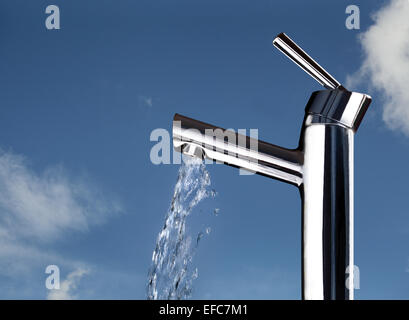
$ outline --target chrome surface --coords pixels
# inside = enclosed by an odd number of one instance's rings
[[[177,151],[204,159],[210,159],[295,185],[299,188],[302,204],[302,299],[353,299],[353,272],[354,268],[353,245],[353,217],[354,135],[371,101],[368,95],[346,90],[305,53],[304,59],[326,79],[323,83],[332,89],[313,92],[305,108],[305,116],[300,136],[298,149],[287,149],[176,114],[173,123],[173,143]],[[298,55],[302,56],[299,50],[293,48],[295,44],[286,42]],[[279,44],[286,39],[281,33],[276,40]],[[337,84],[337,89],[331,88]]]
[[[305,110],[307,114],[312,115],[308,120],[314,123],[324,123],[328,124],[333,123],[337,123],[355,131],[357,130],[368,108],[371,101],[371,97],[365,94],[354,92],[350,92],[346,90],[322,90],[313,92],[310,99],[307,104]]]
[[[312,77],[327,89],[334,89],[342,87],[340,83],[323,68],[312,58],[291,39],[284,33],[280,33],[273,41],[273,45],[277,48]]]
[[[353,148],[354,134],[352,130],[339,125],[311,124],[306,126],[303,133],[304,141],[301,147],[304,151],[303,182],[300,189],[303,211],[303,233],[302,237],[303,245],[303,299],[353,299],[353,290],[349,290],[346,286],[346,280],[353,281],[353,274],[346,275],[346,270],[349,265],[353,271]],[[348,288],[354,288],[351,284]]]
[[[302,164],[303,154],[298,150],[293,150],[287,149],[258,140],[227,130],[177,114],[175,114],[173,125],[173,142],[175,150],[190,155],[196,155],[204,159],[208,159],[227,164],[235,167],[239,167],[268,177],[273,178],[287,182],[300,187],[302,180]]]

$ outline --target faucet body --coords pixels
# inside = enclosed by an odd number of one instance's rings
[[[353,203],[354,161],[354,135],[371,101],[368,95],[349,91],[339,85],[335,88],[329,87],[338,81],[333,79],[326,80],[330,74],[321,72],[322,68],[315,67],[313,71],[319,73],[319,81],[329,89],[313,92],[305,108],[305,115],[301,130],[299,144],[296,149],[287,149],[189,118],[175,114],[173,126],[173,143],[177,151],[204,159],[209,159],[247,170],[294,185],[299,189],[302,202],[302,299],[314,300],[353,299],[354,287],[353,223],[354,219]],[[301,50],[281,34],[278,42],[280,50]],[[302,59],[309,59],[309,66],[317,63],[302,51]]]

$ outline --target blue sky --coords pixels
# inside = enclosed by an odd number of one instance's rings
[[[62,280],[80,274],[68,294],[81,299],[119,298],[144,299],[147,274],[157,234],[162,226],[177,176],[178,165],[153,165],[148,155],[154,143],[148,139],[155,128],[170,129],[174,112],[224,127],[258,129],[261,140],[291,148],[297,145],[306,102],[312,91],[321,89],[319,85],[274,49],[271,43],[277,33],[286,32],[341,82],[352,76],[358,78],[373,65],[365,62],[365,51],[358,35],[367,31],[374,22],[371,16],[390,1],[355,1],[361,12],[361,30],[347,30],[345,8],[351,1],[170,1],[119,1],[3,0],[0,5],[0,241],[0,298],[47,298],[45,266],[55,264],[60,267]],[[240,176],[235,168],[212,164],[208,168],[217,196],[191,215],[192,226],[209,225],[213,230],[202,242],[195,259],[199,272],[192,298],[300,299],[300,199],[295,187],[258,176]],[[360,269],[360,289],[355,292],[358,299],[409,299],[409,201],[407,195],[409,136],[405,128],[405,107],[400,108],[391,126],[384,112],[390,106],[387,85],[376,80],[373,71],[368,81],[348,81],[356,86],[348,89],[370,93],[373,102],[356,136],[355,145],[355,260]],[[59,5],[61,15],[61,30],[46,30],[44,9],[51,4]],[[221,208],[217,217],[211,214],[213,208]],[[401,27],[408,40],[406,25]],[[406,101],[403,87],[401,101]]]

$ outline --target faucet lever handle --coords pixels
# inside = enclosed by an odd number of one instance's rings
[[[323,86],[328,89],[343,89],[342,85],[322,67],[302,49],[291,39],[284,33],[280,33],[273,41],[273,45],[277,48],[306,72]]]

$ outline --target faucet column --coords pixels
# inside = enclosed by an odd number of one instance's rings
[[[303,284],[303,299],[325,300],[342,299],[353,299],[353,213],[353,144],[354,134],[352,130],[338,125],[312,124],[305,128],[303,184],[301,188],[301,193],[303,201],[303,232],[302,236],[303,246],[303,266],[302,270]]]
[[[303,299],[312,300],[332,300],[336,299],[346,300],[353,299],[354,260],[353,247],[353,239],[354,203],[353,199],[354,169],[354,134],[370,102],[370,98],[365,95],[337,89],[314,92],[306,108],[306,116],[301,136],[300,149],[304,152],[303,175],[303,183],[300,187],[303,208],[302,217],[302,291]]]

